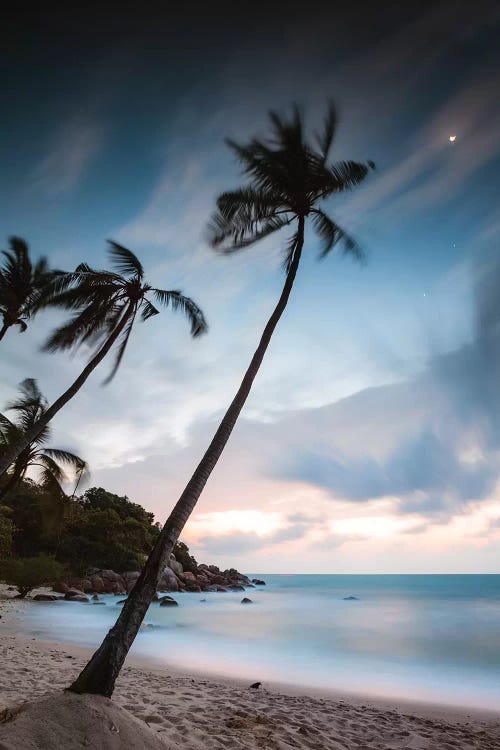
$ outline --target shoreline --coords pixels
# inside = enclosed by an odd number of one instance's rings
[[[441,720],[465,723],[469,720],[492,722],[500,722],[500,705],[498,710],[476,706],[391,696],[367,692],[344,690],[265,679],[262,684],[268,692],[275,692],[294,697],[309,697],[346,703],[356,706],[369,706],[376,709],[414,713]],[[50,602],[40,603],[16,599],[7,591],[4,584],[0,584],[0,633],[2,637],[2,643],[9,638],[13,638],[16,644],[35,644],[40,651],[48,655],[54,650],[63,651],[65,655],[82,660],[83,665],[95,651],[95,646],[87,646],[63,640],[59,641],[19,634],[23,614],[18,611],[13,611],[12,605],[29,606],[51,606]],[[168,662],[158,663],[154,658],[144,655],[138,656],[128,653],[125,668],[132,667],[159,677],[172,676],[181,679],[193,679],[206,681],[237,689],[245,689],[256,680],[252,677],[239,677],[226,675],[223,671],[218,672],[190,668],[185,670]],[[40,587],[31,593],[47,593],[52,591],[49,587]],[[0,673],[0,695],[2,688],[2,678]]]

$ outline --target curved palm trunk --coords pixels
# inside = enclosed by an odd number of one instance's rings
[[[10,478],[4,486],[0,490],[0,500],[2,500],[6,495],[17,487],[22,477],[22,470],[15,470],[12,474]]]
[[[32,443],[53,418],[77,393],[97,366],[104,358],[120,335],[133,312],[134,303],[132,301],[127,308],[115,329],[102,347],[71,385],[22,436],[12,447],[4,451],[0,457],[0,476],[4,473],[26,447]]]
[[[279,301],[267,323],[260,341],[240,386],[209,446],[164,526],[158,539],[134,587],[130,593],[115,624],[82,672],[68,690],[78,693],[91,693],[111,697],[117,677],[152,600],[172,549],[196,504],[209,477],[222,453],[249,394],[275,329],[286,307],[294,282],[302,250],[304,238],[304,219],[300,217],[295,252]]]
[[[5,323],[4,323],[0,329],[0,341],[2,340],[9,327],[9,325]]]

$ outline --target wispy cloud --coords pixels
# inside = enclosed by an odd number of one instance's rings
[[[96,156],[103,143],[104,137],[104,128],[102,123],[94,117],[85,115],[74,115],[66,121],[54,135],[45,155],[35,169],[32,179],[33,186],[41,190],[50,197],[58,197],[74,190],[79,184],[88,166]]]

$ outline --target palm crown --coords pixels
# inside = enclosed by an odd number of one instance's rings
[[[3,251],[5,259],[0,270],[0,313],[2,317],[2,327],[0,333],[1,339],[10,326],[17,325],[21,332],[26,331],[28,318],[35,312],[37,301],[45,286],[58,272],[49,270],[47,259],[42,256],[34,266],[30,258],[28,245],[23,239],[12,236],[9,240],[10,251]]]
[[[227,143],[242,164],[244,173],[249,179],[248,185],[240,189],[224,193],[218,198],[217,209],[210,227],[212,245],[227,253],[244,248],[301,218],[311,217],[314,228],[322,241],[321,257],[326,256],[338,242],[342,240],[346,252],[361,258],[362,252],[356,241],[319,206],[322,200],[357,186],[375,166],[373,162],[340,161],[332,164],[328,161],[337,128],[337,113],[334,105],[330,103],[322,131],[316,135],[316,145],[311,145],[305,138],[303,122],[299,110],[295,107],[292,115],[287,121],[271,111],[270,116],[272,132],[268,140],[253,139],[245,146],[228,139]],[[298,227],[288,242],[283,266],[289,271],[298,239]]]
[[[23,450],[13,465],[11,472],[11,480],[15,483],[24,477],[29,467],[38,467],[42,486],[51,493],[59,496],[64,494],[61,484],[68,478],[61,464],[66,467],[71,469],[76,477],[80,478],[87,470],[87,464],[83,459],[68,451],[60,449],[43,447],[50,440],[51,430],[47,425],[39,434],[36,439]],[[22,395],[7,405],[6,410],[16,412],[16,418],[13,422],[4,414],[0,414],[0,452],[16,442],[44,413],[48,407],[48,403],[39,389],[34,379],[27,379],[20,384],[19,389]],[[9,483],[3,489],[5,494]]]
[[[117,342],[117,352],[111,372],[105,382],[109,382],[114,376],[122,360],[137,314],[144,321],[159,313],[158,309],[147,297],[152,296],[156,303],[180,311],[186,315],[191,325],[191,336],[196,337],[207,331],[207,325],[201,309],[190,299],[177,290],[164,290],[153,287],[144,280],[144,270],[139,260],[133,252],[113,241],[109,241],[111,261],[116,271],[96,270],[85,263],[80,264],[74,272],[67,273],[55,280],[52,288],[40,302],[40,306],[54,306],[76,311],[70,321],[53,331],[43,347],[46,351],[66,350],[85,344],[99,348],[126,320]]]

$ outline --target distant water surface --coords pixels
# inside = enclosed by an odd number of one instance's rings
[[[268,680],[353,692],[498,709],[500,705],[500,575],[251,575],[265,579],[268,585],[237,593],[175,593],[180,606],[169,608],[153,604],[146,615],[145,624],[133,645],[133,654],[183,669],[264,681]],[[23,634],[42,639],[64,641],[82,645],[98,645],[118,614],[117,597],[102,595],[106,607],[66,602],[32,604],[23,608]],[[254,601],[250,606],[240,604],[244,594]]]

